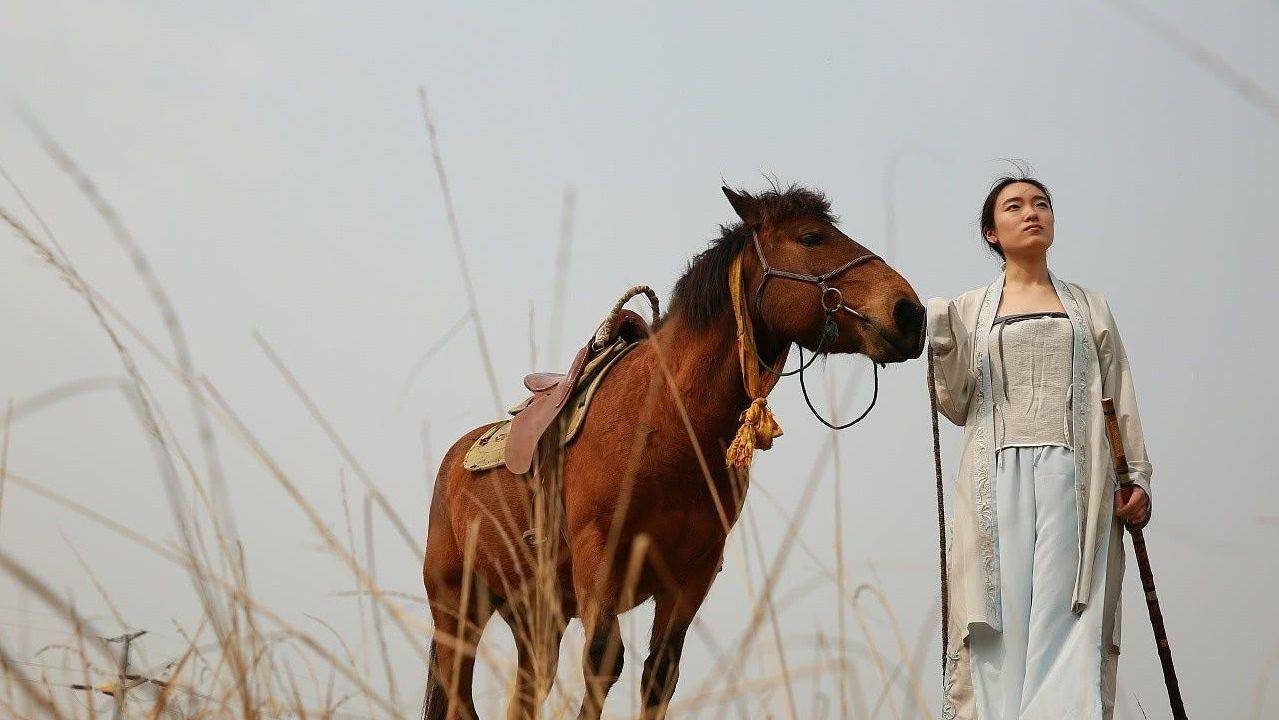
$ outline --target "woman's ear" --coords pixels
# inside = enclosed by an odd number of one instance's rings
[[[761,215],[758,204],[755,198],[746,193],[738,193],[726,186],[722,186],[722,191],[739,217],[749,226],[758,226],[761,221]]]

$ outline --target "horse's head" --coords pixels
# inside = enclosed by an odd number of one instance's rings
[[[811,351],[864,354],[878,363],[893,363],[915,358],[923,351],[925,311],[911,285],[883,260],[839,230],[824,195],[798,186],[754,194],[722,188],[742,222],[739,226],[725,227],[725,236],[736,235],[741,247],[744,300],[753,318],[768,331],[759,341],[781,348],[792,341]],[[827,319],[833,319],[837,331],[832,338],[827,328]]]

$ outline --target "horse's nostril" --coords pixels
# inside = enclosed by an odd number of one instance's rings
[[[925,321],[926,313],[925,309],[918,303],[906,298],[901,298],[894,307],[893,316],[894,322],[902,335],[913,339],[919,335]]]

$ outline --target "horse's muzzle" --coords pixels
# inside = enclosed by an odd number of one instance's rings
[[[863,328],[869,331],[878,338],[882,347],[886,350],[889,357],[875,361],[880,364],[902,362],[919,356],[920,350],[915,347],[919,341],[900,332],[886,331],[880,324],[865,314],[846,304],[841,304],[838,309],[845,311],[852,315],[861,323]]]
[[[923,305],[916,301],[906,298],[901,298],[894,307],[893,317],[898,333],[899,342],[893,344],[905,354],[904,360],[913,359],[919,357],[924,347],[926,334],[926,311]]]

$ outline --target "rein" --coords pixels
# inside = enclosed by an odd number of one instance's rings
[[[773,366],[760,355],[753,336],[753,327],[743,295],[740,253],[730,268],[729,285],[738,332],[739,357],[745,389],[752,403],[741,417],[742,425],[727,452],[729,466],[749,467],[754,449],[770,449],[773,438],[783,434],[767,405],[766,397],[779,378],[798,374],[802,393],[810,412],[824,425],[837,431],[853,426],[868,416],[878,399],[878,364],[872,361],[874,391],[870,404],[862,413],[849,422],[837,425],[825,419],[815,407],[808,393],[803,372],[838,338],[837,312],[844,310],[860,320],[882,338],[882,334],[874,322],[845,303],[842,292],[827,282],[861,264],[880,257],[870,251],[820,275],[806,274],[774,268],[768,264],[757,234],[752,231],[752,241],[763,272],[763,279],[754,294],[755,312],[761,313],[764,290],[769,280],[776,277],[816,285],[820,291],[824,325],[817,347],[808,361],[804,361],[803,347],[798,345],[800,362],[796,370],[782,371],[787,354],[785,350]]]

